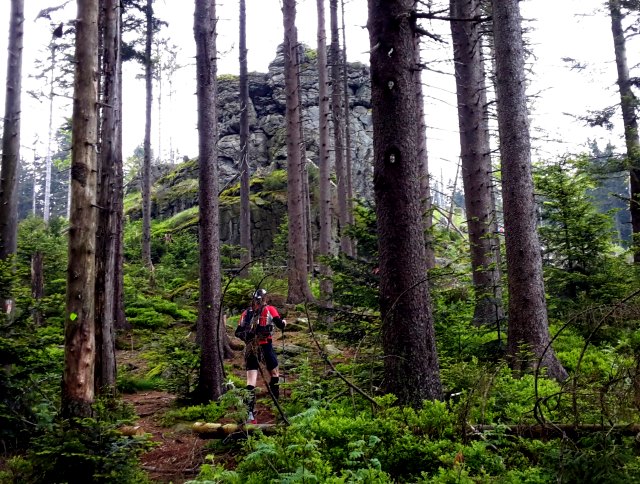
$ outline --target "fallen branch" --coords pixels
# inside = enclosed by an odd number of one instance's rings
[[[486,425],[477,425],[473,426],[469,424],[469,426],[476,435],[482,435],[483,432],[490,432],[499,430],[509,435],[514,435],[525,438],[540,439],[566,437],[575,438],[582,434],[600,432],[615,433],[625,436],[635,436],[640,434],[640,424],[618,425],[582,424],[576,425],[572,424],[534,425],[514,425],[508,426]]]

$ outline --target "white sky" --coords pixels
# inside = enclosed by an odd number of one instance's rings
[[[536,141],[537,155],[544,158],[555,156],[559,153],[585,151],[587,138],[610,139],[614,145],[621,146],[622,123],[618,116],[614,132],[584,127],[565,114],[582,115],[589,109],[598,109],[619,102],[609,17],[602,9],[603,0],[526,0],[520,3],[524,17],[532,20],[529,25],[534,29],[529,35],[534,53],[534,75],[528,93],[538,95],[532,110],[532,135],[537,138],[542,129],[548,133],[548,140]],[[156,103],[154,109],[152,144],[155,154],[160,148],[165,155],[171,144],[181,155],[196,156],[197,148],[193,16],[194,2],[187,0],[156,0],[156,14],[170,25],[161,33],[181,48],[178,62],[186,66],[177,73],[174,82],[176,92],[170,104],[167,96],[168,84],[164,82],[163,112],[160,137]],[[459,151],[454,78],[450,75],[428,72],[424,75],[430,163],[433,176],[438,179],[443,172],[445,182],[455,174]],[[247,0],[249,70],[265,72],[283,36],[280,0]],[[142,142],[144,130],[144,81],[135,77],[143,71],[140,66],[130,63],[125,69],[124,118],[124,153],[126,158]],[[63,0],[25,0],[25,49],[23,55],[23,76],[32,73],[35,59],[51,38],[48,21],[34,19],[41,9],[57,4]],[[218,5],[218,23],[219,73],[237,73],[238,1],[222,0]],[[368,34],[366,28],[367,0],[347,0],[347,45],[349,60],[368,61]],[[48,106],[23,95],[22,146],[34,146],[42,157],[46,151]],[[298,0],[298,27],[300,40],[315,49],[316,42],[316,0]],[[425,41],[423,56],[437,70],[451,72],[451,44],[439,45]],[[6,76],[6,53],[8,36],[0,35],[0,106],[4,107],[4,88]],[[10,2],[6,0],[0,2],[0,25],[8,33]],[[582,72],[573,71],[562,61],[562,57],[572,57],[588,65]],[[75,16],[75,2],[71,2],[64,13],[55,12],[55,19],[60,20]],[[430,25],[434,31],[447,35],[449,27],[443,21]],[[56,128],[71,112],[69,106],[66,112],[58,109]],[[34,88],[35,80],[24,77],[23,90]],[[634,49],[628,48],[629,64],[635,65]],[[33,157],[33,151],[24,148],[22,157]],[[36,135],[41,142],[34,145]]]

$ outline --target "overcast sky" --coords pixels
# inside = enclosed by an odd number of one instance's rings
[[[534,73],[527,93],[536,95],[532,108],[532,135],[537,139],[535,157],[549,158],[565,152],[575,153],[585,150],[587,138],[597,138],[621,146],[621,119],[611,133],[584,127],[570,115],[583,115],[587,109],[598,109],[618,102],[613,46],[608,15],[602,8],[603,0],[525,0],[520,4],[527,22],[534,55],[532,59]],[[170,143],[181,155],[196,156],[197,148],[193,16],[194,2],[186,0],[156,0],[156,14],[170,24],[161,35],[180,47],[178,63],[185,66],[177,73],[174,82],[175,92],[170,102],[165,81],[162,120],[158,124],[157,103],[154,108],[152,144],[155,153],[160,149],[166,156]],[[446,182],[455,175],[459,152],[454,78],[451,74],[451,43],[437,44],[430,41],[424,43],[423,57],[432,69],[424,74],[430,162],[433,177],[439,178],[441,172]],[[280,0],[247,0],[249,69],[265,72],[283,36]],[[126,157],[144,140],[144,82],[135,78],[142,72],[140,65],[130,64],[125,67],[124,148]],[[25,0],[25,49],[23,55],[23,74],[33,74],[34,61],[46,48],[51,32],[47,21],[33,19],[42,8],[58,4],[63,0]],[[219,73],[237,73],[238,1],[224,0],[218,4],[218,23]],[[349,60],[368,61],[368,34],[365,26],[367,13],[366,0],[348,0],[346,17]],[[39,154],[45,156],[47,132],[47,105],[25,96],[23,100],[22,146],[35,146]],[[298,0],[298,23],[300,41],[314,47],[316,42],[316,0]],[[0,105],[4,106],[4,87],[8,35],[0,36]],[[6,0],[0,2],[0,22],[8,31],[10,2]],[[75,2],[71,2],[64,12],[55,12],[55,21],[75,16]],[[572,70],[562,58],[574,58],[587,66],[583,71]],[[449,31],[445,22],[434,22],[429,28],[446,36]],[[69,106],[66,112],[58,108],[55,125],[59,125],[63,116],[71,115]],[[24,90],[34,87],[36,80],[24,78]],[[628,49],[630,66],[639,62],[633,56],[634,50]],[[25,149],[22,154],[25,158],[33,157],[33,151]],[[36,135],[41,142],[34,145]]]

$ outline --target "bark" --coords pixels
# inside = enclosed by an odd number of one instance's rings
[[[288,236],[288,302],[295,304],[313,299],[308,282],[305,218],[304,211],[304,195],[301,166],[300,111],[298,72],[296,64],[297,54],[297,36],[295,24],[296,10],[295,0],[284,0],[283,9],[284,41],[285,79],[286,103],[288,185],[287,196],[289,225]]]
[[[345,132],[344,145],[345,143],[345,160],[347,199],[347,222],[352,225],[354,222],[354,196],[352,174],[352,155],[351,124],[351,113],[348,80],[347,45],[346,36],[344,0],[341,0],[342,43],[343,47],[342,54],[342,78],[343,84]],[[351,248],[351,255],[355,256],[356,249],[355,246],[356,241],[350,238]]]
[[[2,158],[0,174],[0,261],[5,261],[17,251],[17,206],[18,168],[20,157],[20,132],[22,61],[24,24],[24,0],[11,0],[11,6],[5,102],[5,111],[2,142]],[[3,300],[8,298],[8,294],[0,294]],[[0,288],[3,293],[5,288]]]
[[[199,224],[200,256],[200,285],[199,310],[201,357],[199,385],[197,392],[202,401],[210,401],[218,399],[223,393],[224,370],[222,363],[220,333],[219,327],[222,323],[219,319],[221,299],[221,279],[219,229],[218,172],[216,142],[218,135],[216,98],[217,94],[217,86],[216,15],[215,0],[195,0],[194,31],[196,51],[199,149],[199,200],[200,220]]]
[[[145,122],[143,173],[142,180],[142,211],[143,219],[142,223],[143,227],[142,236],[142,260],[149,270],[153,272],[153,266],[151,258],[150,236],[151,214],[151,117],[153,98],[152,46],[153,38],[153,0],[147,0],[146,11],[146,21],[145,64],[145,79],[146,99]]]
[[[632,89],[632,83],[629,76],[629,71],[626,54],[626,44],[622,22],[621,0],[610,0],[609,4],[618,78],[617,82],[619,87],[627,153],[627,161],[630,173],[630,209],[633,239],[633,255],[635,264],[640,264],[640,141],[636,111],[638,100]]]
[[[123,182],[124,178],[123,167],[122,144],[122,95],[119,95],[117,102],[117,109],[119,116],[117,124],[116,137],[114,148],[116,156],[114,161],[115,175],[115,198],[114,202],[115,226],[115,232],[114,237],[115,241],[114,268],[115,275],[114,284],[114,326],[116,330],[120,330],[129,329],[126,319],[124,307],[124,251],[123,228],[124,212],[123,205],[124,191]],[[118,56],[118,92],[122,93],[122,57]],[[118,8],[119,22],[119,36],[122,37],[122,24],[123,8]]]
[[[330,72],[332,93],[331,98],[331,109],[334,132],[334,152],[338,207],[338,231],[341,252],[347,255],[352,255],[350,239],[343,233],[348,225],[347,188],[347,175],[344,158],[344,130],[345,122],[343,114],[341,87],[341,58],[338,29],[337,0],[330,0],[330,22],[331,34],[330,55],[331,67]]]
[[[466,20],[451,22],[458,107],[462,173],[475,295],[474,323],[478,324],[497,325],[504,317],[502,305],[501,276],[498,257],[500,244],[497,234],[495,203],[493,188],[485,77],[485,72],[479,23]],[[481,15],[481,0],[450,0],[450,17],[457,19],[470,19]]]
[[[94,310],[95,272],[96,196],[97,107],[98,103],[96,82],[98,75],[98,3],[91,0],[78,0],[78,13],[76,19],[76,43],[74,97],[72,124],[72,177],[71,216],[69,222],[69,246],[65,332],[65,363],[62,388],[61,412],[65,418],[90,416],[94,395],[95,333]]]
[[[531,365],[541,365],[547,368],[549,376],[561,380],[566,378],[567,374],[550,346],[550,339],[542,269],[541,250],[536,229],[536,210],[531,169],[531,151],[529,125],[525,91],[524,50],[521,28],[521,19],[518,0],[492,0],[496,67],[497,110],[502,168],[502,186],[509,299],[508,353],[512,367],[519,370]],[[526,355],[533,354],[535,361]]]
[[[416,45],[410,18],[416,3],[412,0],[369,0],[369,31],[371,51],[372,107],[374,138],[374,187],[378,228],[380,275],[380,302],[383,321],[382,336],[384,355],[384,389],[397,396],[400,404],[420,406],[424,400],[441,398],[441,387],[428,282],[419,182],[421,160],[419,152],[418,133],[420,108],[417,104],[415,50]]]
[[[41,252],[38,251],[33,254],[31,261],[31,282],[32,296],[37,307],[44,295],[44,280],[43,257]],[[38,326],[42,325],[43,321],[43,317],[41,311],[36,307],[33,311],[33,320],[35,325]]]
[[[116,374],[114,324],[115,315],[116,257],[118,241],[116,237],[118,220],[118,216],[116,212],[118,192],[117,186],[118,142],[118,128],[121,118],[119,110],[120,103],[119,80],[120,44],[119,5],[118,0],[103,0],[103,27],[102,96],[101,146],[99,159],[98,216],[96,244],[96,282],[95,286],[96,308],[96,374],[95,385],[97,393],[115,392]]]
[[[329,122],[330,110],[328,90],[328,75],[325,18],[325,0],[317,0],[317,16],[318,20],[317,33],[317,57],[319,92],[319,154],[318,158],[319,172],[319,223],[320,227],[319,242],[319,256],[329,257],[331,253],[332,220],[331,215],[331,185],[330,176],[331,172],[329,150]],[[320,300],[326,304],[332,299],[332,284],[330,280],[331,270],[325,263],[321,262],[320,269],[321,276],[320,287]]]
[[[240,171],[241,175],[240,192],[241,209],[240,214],[240,245],[243,250],[241,258],[241,264],[243,271],[242,276],[248,276],[248,265],[252,259],[251,226],[250,199],[250,178],[248,161],[249,157],[249,119],[248,115],[249,101],[246,38],[246,15],[245,0],[240,0],[239,54],[240,72],[239,82],[240,92]]]
[[[311,204],[309,188],[309,180],[306,153],[306,139],[304,131],[304,124],[301,118],[299,123],[300,135],[300,166],[303,197],[303,210],[305,234],[304,240],[304,244],[306,252],[307,266],[307,271],[312,272],[314,267],[313,248],[313,240],[311,228]],[[301,86],[301,71],[300,48],[296,49],[296,60],[295,62],[298,81],[298,85]],[[301,96],[298,96],[299,106],[298,111],[302,117],[302,103]],[[297,37],[297,28],[296,30],[296,39]]]
[[[419,115],[418,150],[420,162],[420,194],[422,205],[421,207],[426,250],[427,269],[434,269],[436,265],[432,229],[432,207],[429,179],[428,157],[425,114],[424,109],[424,98],[421,74],[416,75],[416,76],[416,89],[417,103],[419,107]],[[415,53],[416,57],[416,68],[421,69],[420,45],[419,38],[416,37]]]
[[[43,220],[48,223],[50,216],[51,181],[52,171],[52,150],[51,146],[53,139],[53,121],[54,99],[54,86],[56,58],[55,59],[56,47],[55,40],[51,40],[51,67],[50,80],[49,103],[49,117],[48,128],[47,151],[45,162],[45,178]]]

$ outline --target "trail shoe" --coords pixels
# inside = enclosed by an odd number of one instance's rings
[[[254,415],[253,412],[249,412],[248,415],[248,417],[246,423],[249,424],[257,424],[257,420]]]

